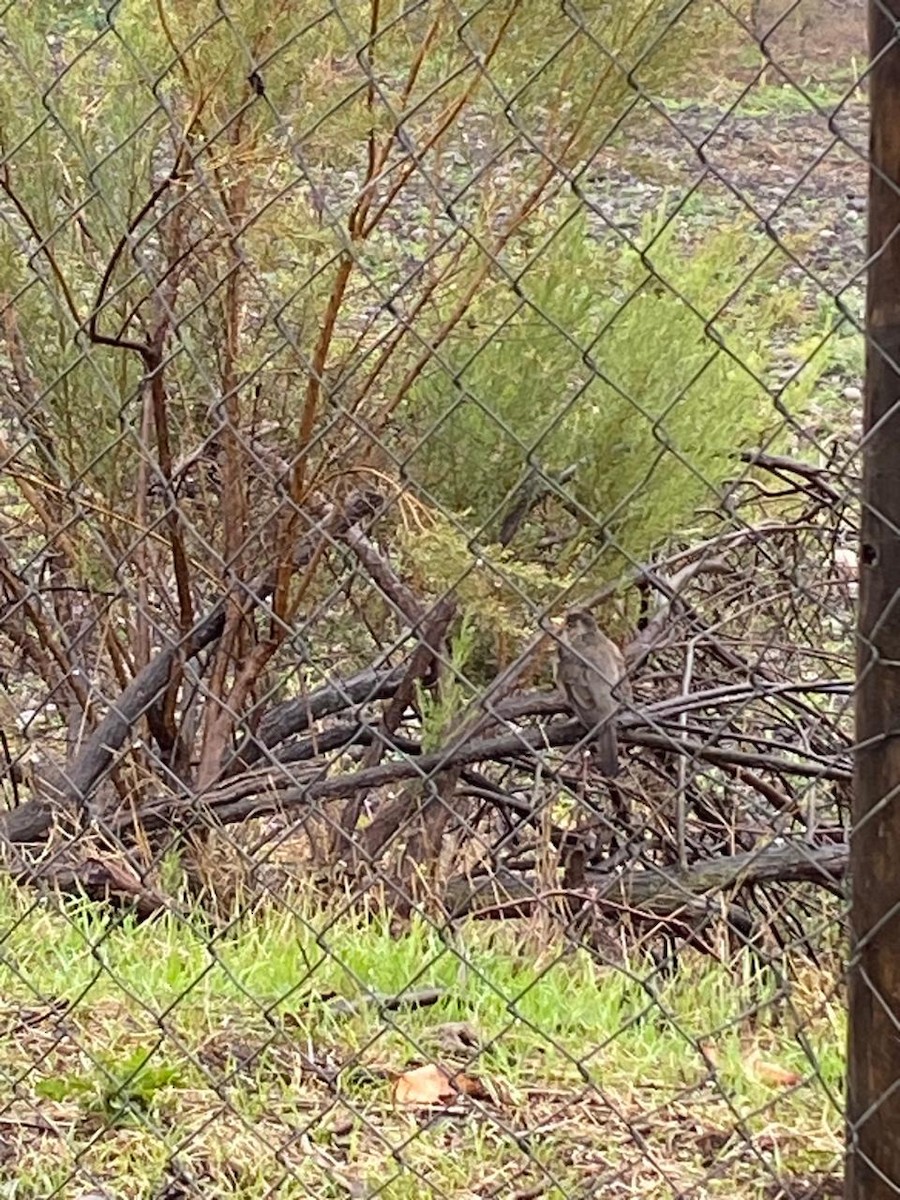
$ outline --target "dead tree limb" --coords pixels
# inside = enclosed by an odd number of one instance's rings
[[[759,851],[698,861],[682,871],[637,865],[625,871],[586,870],[583,882],[590,902],[620,914],[625,910],[659,916],[705,910],[712,898],[727,890],[734,892],[753,885],[777,882],[806,882],[825,886],[830,890],[845,877],[849,860],[848,845],[842,842],[815,849],[803,843],[769,847]],[[443,891],[444,906],[452,916],[495,916],[506,907],[520,914],[546,903],[545,886],[533,877],[520,875],[504,868],[480,879],[460,876],[448,881]]]
[[[245,737],[227,774],[233,775],[252,766],[262,757],[289,738],[306,731],[317,721],[325,717],[344,712],[349,708],[370,702],[390,698],[395,694],[405,673],[405,668],[401,666],[394,668],[369,668],[344,681],[335,680],[316,689],[307,695],[294,698],[274,706],[262,718],[257,733]]]
[[[760,449],[746,450],[739,455],[741,461],[767,470],[783,480],[788,476],[794,476],[806,481],[808,486],[802,489],[812,494],[819,493],[817,499],[823,499],[832,504],[840,504],[843,495],[828,482],[828,477],[836,474],[827,467],[785,456],[771,454]]]
[[[113,908],[133,911],[140,921],[172,908],[167,898],[144,882],[118,859],[90,857],[78,862],[55,861],[37,866],[20,865],[11,871],[12,877],[19,883],[75,897],[84,897],[92,901],[109,905]]]
[[[384,555],[358,525],[352,525],[341,534],[341,540],[349,546],[382,596],[391,602],[409,624],[419,626],[425,618],[426,610],[418,597],[396,573]]]
[[[425,779],[450,768],[484,762],[536,762],[550,748],[571,745],[580,740],[583,732],[578,722],[555,722],[541,728],[526,728],[494,738],[467,739],[431,753],[401,758],[369,768],[298,785],[291,771],[283,766],[251,771],[215,786],[200,796],[168,796],[143,804],[139,815],[146,829],[178,828],[186,813],[205,809],[212,820],[226,824],[357,795],[411,779]],[[622,725],[623,742],[692,757],[706,762],[775,772],[782,775],[850,783],[852,773],[843,767],[779,755],[709,745],[695,739],[670,737],[635,726],[637,722]],[[0,837],[14,843],[42,840],[51,825],[51,809],[36,800],[0,817]],[[133,818],[130,812],[104,820],[105,827],[126,838]],[[545,695],[536,702],[548,701]]]

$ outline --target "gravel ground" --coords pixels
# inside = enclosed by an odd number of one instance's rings
[[[751,211],[782,245],[788,246],[825,291],[834,296],[858,277],[863,264],[866,197],[867,108],[864,99],[853,99],[839,109],[779,111],[770,107],[777,96],[768,96],[769,107],[747,112],[750,104],[725,109],[715,104],[692,104],[666,111],[646,109],[630,123],[624,146],[603,150],[591,175],[599,205],[612,224],[627,232],[635,231],[643,214],[659,205],[666,197],[675,221],[682,214],[695,223],[714,222]],[[789,92],[785,100],[799,100]]]

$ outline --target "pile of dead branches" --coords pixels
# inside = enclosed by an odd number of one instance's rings
[[[848,857],[844,833],[850,783],[848,576],[832,546],[833,576],[822,587],[823,522],[810,517],[738,527],[635,572],[627,582],[642,611],[626,653],[635,699],[620,721],[626,771],[614,782],[596,776],[581,749],[583,732],[550,682],[538,689],[522,684],[553,638],[545,622],[456,719],[440,745],[429,745],[422,719],[422,696],[439,694],[451,678],[449,640],[459,617],[456,597],[421,595],[392,565],[379,495],[354,493],[321,507],[293,553],[293,574],[336,556],[364,577],[395,615],[396,637],[360,670],[267,705],[253,689],[252,659],[232,666],[230,693],[215,678],[215,648],[240,622],[255,624],[259,668],[273,647],[258,631],[268,619],[277,573],[234,588],[142,666],[102,708],[88,691],[79,710],[83,734],[66,760],[7,754],[6,777],[12,804],[0,820],[9,865],[19,877],[135,904],[146,915],[167,903],[153,885],[155,863],[168,848],[215,832],[239,840],[244,859],[269,863],[284,846],[301,844],[307,874],[347,873],[361,890],[380,880],[393,904],[405,910],[425,897],[451,915],[513,916],[550,903],[572,921],[602,918],[692,936],[716,914],[746,939],[759,935],[746,899],[773,887],[800,882],[839,892]],[[7,569],[6,604],[21,620],[3,635],[39,663],[33,646],[49,610]],[[45,682],[81,700],[82,674],[57,656]],[[820,572],[815,605],[802,590]]]

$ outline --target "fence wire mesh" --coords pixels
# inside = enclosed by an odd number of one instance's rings
[[[0,332],[2,835],[0,1183],[14,1197],[559,1197],[836,1197],[843,1179],[846,893],[851,790],[868,130],[864,4],[821,0],[776,3],[314,0],[309,3],[15,0],[0,25]]]

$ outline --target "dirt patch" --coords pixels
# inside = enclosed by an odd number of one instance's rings
[[[861,0],[803,0],[795,6],[784,0],[758,0],[750,6],[750,15],[755,33],[775,62],[787,67],[804,68],[812,74],[826,77],[835,71],[850,69],[855,58],[861,66],[867,51],[866,4]]]

